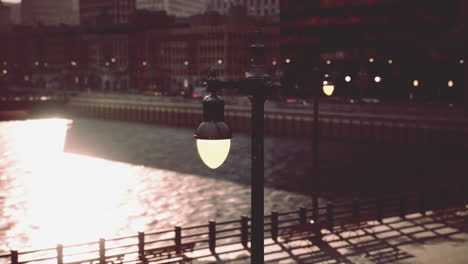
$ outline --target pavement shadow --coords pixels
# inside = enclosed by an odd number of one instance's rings
[[[372,231],[364,229],[353,232],[345,231],[335,233],[323,230],[326,234],[322,240],[317,239],[297,238],[286,242],[279,237],[276,242],[268,238],[265,243],[265,263],[270,264],[288,263],[311,264],[355,264],[359,263],[388,264],[397,263],[402,260],[415,261],[417,257],[401,248],[410,245],[416,247],[432,242],[445,243],[450,241],[463,242],[467,241],[456,237],[461,234],[466,234],[466,230],[459,229],[455,227],[465,227],[468,223],[468,210],[466,210],[448,212],[441,215],[430,211],[425,215],[417,213],[408,215],[404,218],[398,217],[387,218],[375,224]],[[211,256],[211,260],[206,260],[207,256],[193,259],[193,264],[211,264],[220,263],[233,264],[250,263],[248,250],[241,248],[237,250],[225,251],[215,254],[216,257]],[[239,257],[232,258],[236,251]]]

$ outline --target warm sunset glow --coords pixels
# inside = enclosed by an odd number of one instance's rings
[[[197,146],[198,152],[203,162],[211,169],[215,169],[222,165],[226,159],[229,153],[231,140],[230,139],[216,140],[205,140],[197,139]]]
[[[71,244],[86,241],[95,241],[101,237],[113,237],[125,224],[132,212],[138,211],[132,215],[140,214],[142,210],[136,199],[129,199],[128,193],[131,188],[137,184],[133,176],[132,167],[103,160],[77,155],[67,154],[63,152],[67,127],[73,122],[62,119],[48,119],[46,120],[32,120],[16,125],[20,128],[14,130],[14,134],[9,135],[11,144],[14,145],[21,167],[30,173],[16,173],[13,184],[17,186],[15,200],[9,202],[16,204],[13,210],[19,210],[16,214],[22,220],[16,220],[17,226],[11,232],[17,232],[27,233],[31,244],[37,248],[53,246],[58,243]],[[144,229],[144,225],[137,225],[135,229]]]

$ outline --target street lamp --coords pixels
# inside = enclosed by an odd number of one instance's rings
[[[212,72],[208,80],[208,84],[207,89],[210,94],[203,99],[203,121],[198,128],[194,136],[196,139],[198,152],[203,162],[211,169],[215,169],[222,165],[227,157],[230,149],[230,145],[232,134],[231,130],[228,125],[224,122],[224,102],[222,98],[216,95],[217,83],[214,72]]]
[[[330,96],[332,95],[335,89],[335,87],[330,75],[329,74],[325,74],[325,80],[323,82],[323,91],[325,95]],[[347,77],[349,77],[348,75]],[[349,79],[350,81],[350,78]]]
[[[198,151],[204,162],[210,167],[215,167],[221,165],[227,155],[230,146],[231,130],[224,121],[224,103],[222,99],[216,95],[216,91],[223,88],[238,88],[242,94],[249,95],[252,104],[251,117],[252,125],[251,190],[251,264],[264,264],[264,104],[272,88],[270,76],[266,72],[264,51],[265,49],[264,45],[256,43],[249,47],[251,58],[251,64],[245,78],[239,82],[231,83],[222,82],[215,79],[214,72],[210,72],[210,77],[207,82],[207,89],[210,94],[203,100],[203,113],[204,121],[198,128],[195,134],[197,142]]]

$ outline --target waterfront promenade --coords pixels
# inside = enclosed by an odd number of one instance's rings
[[[468,214],[466,190],[460,188],[431,193],[417,193],[380,198],[376,200],[355,200],[342,203],[330,203],[324,207],[285,212],[273,212],[265,217],[265,263],[317,263],[376,264],[390,263],[435,264],[439,261],[449,264],[460,264],[464,263],[468,246]],[[59,245],[55,248],[19,252],[13,251],[0,257],[2,263],[20,264],[33,263],[49,263],[53,261],[60,264],[153,263],[198,263],[202,264],[229,263],[249,263],[249,217],[243,217],[239,219],[217,223],[212,221],[205,225],[182,227],[177,226],[172,230],[141,233],[137,235],[108,239],[76,245]],[[289,236],[296,226],[308,226],[315,225],[319,227],[320,237],[315,236],[317,231],[297,233],[294,237]]]
[[[337,139],[355,142],[365,142],[418,145],[468,146],[468,115],[464,108],[457,107],[427,105],[393,104],[383,103],[379,104],[353,103],[336,102],[323,100],[320,110],[319,129],[321,138]],[[162,97],[124,96],[100,94],[81,94],[71,98],[67,106],[67,112],[73,115],[101,119],[131,121],[175,126],[182,127],[196,127],[201,121],[201,102],[193,99]],[[268,100],[265,107],[265,133],[268,135],[286,137],[311,137],[313,133],[313,107],[306,100],[299,104],[286,104]],[[246,97],[228,97],[225,115],[226,120],[234,131],[247,133],[250,128],[250,103]]]

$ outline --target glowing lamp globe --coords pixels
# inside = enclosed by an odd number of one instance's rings
[[[334,85],[332,84],[324,84],[323,87],[323,91],[325,95],[330,96],[333,94],[334,90]]]
[[[325,74],[325,80],[323,82],[323,91],[325,95],[330,96],[334,93],[335,87],[331,77],[330,74]]]
[[[228,125],[224,122],[224,101],[219,97],[213,94],[212,94],[204,98],[203,103],[203,113],[204,121],[199,126],[194,136],[196,140],[197,148],[199,155],[203,162],[211,169],[215,169],[221,166],[227,158],[230,149],[232,134],[232,132]]]

